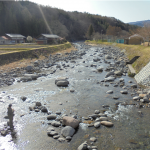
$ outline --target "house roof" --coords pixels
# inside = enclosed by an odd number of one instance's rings
[[[7,40],[8,38],[4,36],[0,36],[0,40]]]
[[[14,38],[24,38],[26,37],[20,34],[5,34],[9,37]]]
[[[59,36],[52,34],[40,34],[43,36],[47,38],[61,38]]]
[[[138,34],[133,34],[135,35],[130,36],[129,39],[131,38],[138,37],[144,38],[142,36]]]

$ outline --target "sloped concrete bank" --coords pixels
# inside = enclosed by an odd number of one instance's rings
[[[30,50],[19,51],[13,52],[2,54],[0,56],[0,65],[2,65],[14,62],[15,61],[20,60],[24,58],[37,58],[41,55],[47,55],[62,49],[63,51],[66,48],[70,48],[71,46],[72,45],[68,42],[64,44],[50,46],[46,47],[35,48]]]
[[[137,83],[142,85],[147,86],[149,87],[150,85],[150,62],[135,76],[135,79]]]

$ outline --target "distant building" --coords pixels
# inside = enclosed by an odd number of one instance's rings
[[[0,39],[0,44],[5,44],[3,45],[7,44],[10,44],[10,40],[4,36],[1,36]]]
[[[24,43],[26,38],[26,37],[20,34],[5,34],[5,37],[9,40],[11,44],[16,43]]]
[[[139,45],[142,45],[140,44],[144,42],[144,38],[140,35],[139,34],[135,34],[131,36],[130,37],[125,39],[124,42],[124,44]]]
[[[61,38],[62,37],[57,36],[59,35],[47,34],[42,34],[38,36],[36,42],[39,44],[48,44],[59,43]]]

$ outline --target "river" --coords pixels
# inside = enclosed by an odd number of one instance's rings
[[[89,138],[92,137],[96,137],[98,141],[93,144],[96,145],[98,150],[128,150],[135,150],[139,149],[144,150],[150,149],[150,132],[149,117],[150,109],[145,107],[140,109],[134,106],[138,103],[132,100],[132,94],[137,92],[140,89],[132,89],[130,84],[136,84],[135,78],[128,77],[127,73],[117,78],[112,82],[101,82],[105,77],[108,72],[105,69],[115,62],[112,58],[106,63],[104,59],[103,49],[112,49],[109,47],[104,48],[101,46],[86,46],[82,43],[74,43],[79,51],[87,53],[80,58],[78,58],[73,60],[57,62],[60,65],[66,64],[68,67],[61,69],[57,68],[54,66],[45,70],[48,75],[40,77],[37,80],[28,82],[15,82],[13,85],[6,87],[0,89],[0,129],[2,130],[7,121],[5,118],[7,109],[9,103],[12,103],[13,107],[15,110],[14,124],[15,128],[14,132],[16,132],[15,136],[9,134],[5,136],[0,136],[0,150],[4,149],[7,150],[31,150],[35,149],[40,150],[76,150],[80,144],[87,140],[90,145]],[[60,142],[48,136],[47,135],[47,128],[50,126],[45,113],[29,111],[29,107],[34,105],[38,101],[48,108],[49,112],[54,113],[59,110],[63,114],[72,115],[76,115],[81,122],[78,129],[70,142]],[[110,121],[114,123],[114,126],[110,128],[103,126],[97,129],[93,127],[88,127],[83,118],[93,114],[95,110],[99,110],[107,115]],[[55,80],[59,77],[67,77],[70,85],[67,87],[57,87],[55,84]],[[114,87],[115,83],[119,83],[119,78],[123,78],[128,94],[121,94],[120,91],[123,90],[124,86],[120,86]],[[103,72],[95,72],[98,65],[104,68]],[[22,96],[26,96],[28,100],[23,101],[19,98]],[[113,90],[113,94],[107,94],[107,90]],[[100,61],[93,62],[93,58],[99,58]],[[52,69],[56,69],[56,72],[52,74],[50,73]],[[120,98],[116,100],[113,98],[114,94]],[[62,127],[60,127],[55,129],[60,133]],[[116,108],[116,102],[120,102],[120,104]],[[91,67],[91,64],[97,65],[97,67]],[[109,105],[109,107],[103,107],[103,105]],[[74,92],[70,92],[73,88]],[[61,101],[62,105],[58,105]],[[127,82],[132,80],[132,83]]]

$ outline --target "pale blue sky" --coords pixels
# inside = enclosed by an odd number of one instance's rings
[[[112,0],[72,0],[29,0],[31,1],[39,4],[46,5],[53,7],[59,8],[68,11],[72,11],[87,12],[91,14],[98,14],[103,16],[114,17],[126,23],[131,22],[146,20],[150,20],[150,0],[143,1],[129,0],[120,0],[116,1]]]

